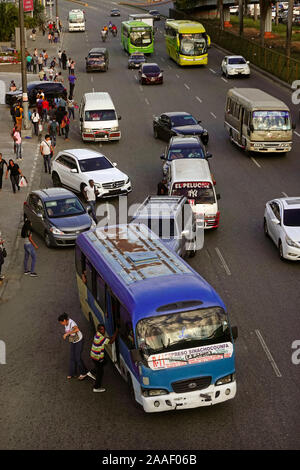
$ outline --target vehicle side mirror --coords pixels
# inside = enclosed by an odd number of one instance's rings
[[[250,61],[245,62],[247,63],[248,66],[250,63]]]
[[[295,130],[296,128],[296,124],[294,123],[292,123],[292,130]]]
[[[134,363],[139,362],[143,361],[142,360],[142,358],[141,353],[139,349],[132,349],[134,350],[130,350],[130,352],[131,358]]]
[[[121,116],[118,116],[118,120],[121,120],[122,119]]]
[[[114,162],[113,165],[115,167],[117,167],[117,163]]]
[[[41,213],[37,213],[37,216],[41,219],[45,218],[43,217],[45,216]]]
[[[160,157],[161,160],[166,160],[166,158],[164,154],[163,153]]]
[[[231,328],[232,332],[232,336],[235,341],[238,337],[238,328],[237,326],[234,326]]]
[[[213,155],[210,153],[206,153],[206,158],[212,158]]]
[[[78,173],[78,169],[76,168],[72,168],[71,170],[70,168],[70,173]]]
[[[221,195],[219,194],[216,195],[217,200],[220,200],[221,199]]]
[[[197,121],[198,123],[199,124],[203,121],[199,120]]]
[[[189,230],[183,230],[181,233],[181,237],[188,238],[189,238],[190,234]]]
[[[280,225],[281,221],[280,223],[280,219],[279,221],[276,217],[271,219],[272,223],[277,224],[275,225]]]

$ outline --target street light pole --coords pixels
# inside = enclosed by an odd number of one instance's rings
[[[22,89],[22,99],[23,117],[22,121],[24,130],[27,131],[26,134],[31,134],[31,126],[29,121],[28,110],[28,105],[27,82],[26,66],[25,49],[25,42],[24,19],[24,15],[23,0],[19,0],[19,15],[20,37],[20,41],[21,63]]]

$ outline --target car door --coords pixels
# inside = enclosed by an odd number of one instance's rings
[[[65,155],[61,154],[55,161],[55,169],[58,174],[59,177],[62,184],[68,186],[67,180],[68,182],[69,171],[68,162]]]
[[[45,228],[44,222],[45,212],[43,204],[40,198],[35,194],[31,194],[29,198],[29,208],[28,217],[32,224],[32,226],[33,230],[37,233],[42,234],[44,233],[44,226]]]
[[[276,221],[280,222],[280,211],[278,203],[276,201],[272,201],[269,206],[270,214],[268,226],[269,235],[273,240],[276,245],[278,245],[279,232],[278,227],[281,227],[280,226]]]
[[[77,160],[73,157],[69,155],[64,155],[64,159],[66,166],[65,174],[66,176],[66,185],[71,188],[77,190],[78,192],[80,188],[79,177],[79,170],[77,162]]]

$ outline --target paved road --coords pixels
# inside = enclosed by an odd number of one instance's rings
[[[75,282],[73,249],[49,251],[39,239],[38,278],[24,278],[21,285],[1,307],[0,336],[7,344],[7,365],[1,367],[2,378],[1,391],[2,424],[0,430],[0,448],[47,449],[284,449],[300,448],[299,368],[291,363],[292,341],[300,339],[299,316],[299,264],[281,263],[274,245],[263,236],[262,221],[265,200],[284,194],[299,195],[299,136],[295,134],[294,150],[286,157],[261,156],[253,160],[230,144],[223,126],[223,114],[226,91],[233,86],[248,86],[261,88],[291,104],[290,92],[255,72],[248,81],[225,81],[220,74],[221,53],[211,48],[209,64],[206,68],[182,69],[167,58],[161,30],[157,35],[156,51],[153,57],[164,69],[165,83],[160,87],[140,87],[136,79],[136,72],[126,69],[127,57],[120,47],[119,38],[112,39],[106,44],[110,52],[110,70],[105,74],[85,74],[83,59],[89,48],[99,45],[99,31],[101,26],[109,21],[109,11],[113,2],[103,0],[100,12],[96,0],[92,0],[86,8],[87,32],[79,34],[65,34],[64,47],[76,61],[78,78],[75,89],[75,99],[79,100],[84,92],[104,90],[110,93],[121,116],[122,141],[114,144],[86,146],[101,151],[132,177],[134,190],[128,198],[129,204],[142,201],[148,194],[154,193],[161,174],[160,156],[164,149],[164,143],[154,140],[152,133],[152,116],[164,111],[187,110],[203,121],[210,134],[209,151],[213,153],[212,168],[221,197],[221,227],[205,236],[205,248],[190,262],[215,288],[227,304],[232,324],[238,325],[237,358],[238,393],[236,399],[216,407],[152,415],[148,415],[136,408],[130,399],[126,384],[109,364],[104,379],[108,392],[100,396],[92,393],[92,382],[88,379],[81,383],[66,380],[68,347],[60,338],[63,332],[57,321],[57,315],[66,310],[80,325],[86,338],[85,357],[87,362],[91,336],[89,326],[80,313]],[[77,122],[72,123],[71,139],[67,146],[60,141],[59,148],[82,147]],[[115,20],[117,25],[133,9],[122,7],[122,18]],[[61,1],[61,9],[65,18],[71,4]],[[42,175],[41,187],[52,185],[48,175]],[[21,272],[22,254],[21,250],[16,268],[16,272]]]

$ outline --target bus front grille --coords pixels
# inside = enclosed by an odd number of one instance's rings
[[[175,393],[183,393],[192,392],[197,390],[201,390],[207,388],[211,383],[211,379],[210,375],[205,377],[193,378],[172,383],[172,387]]]

